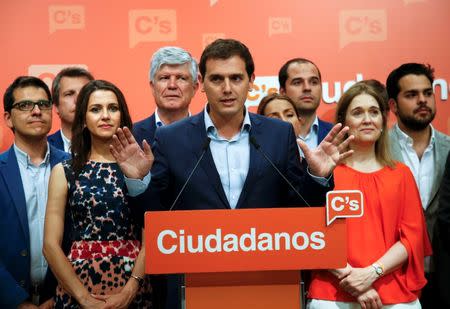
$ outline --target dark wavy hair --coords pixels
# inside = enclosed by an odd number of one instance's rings
[[[84,165],[88,160],[91,149],[91,136],[89,131],[86,126],[86,116],[89,100],[92,93],[98,90],[111,91],[116,95],[121,115],[120,128],[125,126],[132,130],[132,122],[126,102],[125,97],[118,87],[108,81],[100,80],[93,80],[88,83],[81,89],[77,99],[74,121],[72,127],[72,139],[71,143],[72,163],[72,167],[76,176],[80,173]]]
[[[393,99],[397,102],[397,97],[400,91],[399,83],[400,79],[407,75],[424,75],[430,82],[430,84],[433,84],[434,78],[434,69],[429,64],[411,63],[405,63],[400,66],[392,71],[389,75],[386,82],[386,86],[389,98],[389,99]]]

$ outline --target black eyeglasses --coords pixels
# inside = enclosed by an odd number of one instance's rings
[[[52,102],[48,100],[39,100],[35,102],[30,100],[24,100],[13,104],[11,108],[16,108],[22,111],[32,111],[36,105],[38,106],[40,110],[50,110],[52,107]]]

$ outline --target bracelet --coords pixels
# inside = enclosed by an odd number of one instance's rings
[[[144,284],[144,279],[141,277],[131,274],[130,277],[131,278],[135,279],[138,283],[139,287],[142,287]]]

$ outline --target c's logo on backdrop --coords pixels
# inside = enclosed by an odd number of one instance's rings
[[[87,65],[83,64],[62,64],[52,65],[48,64],[50,65],[30,65],[28,69],[28,75],[37,77],[43,80],[47,85],[50,89],[54,78],[61,70],[65,68],[70,66],[70,67],[74,66],[83,68],[87,70],[89,70],[88,69]]]
[[[255,78],[253,85],[253,87],[247,96],[246,106],[249,107],[254,106],[258,106],[262,98],[270,94],[278,92],[278,76],[260,76]]]
[[[269,37],[275,34],[279,34],[290,33],[292,32],[292,18],[290,17],[269,17],[269,27],[268,31],[269,33]]]
[[[222,38],[226,38],[225,33],[204,33],[202,36],[202,43],[203,49],[208,45],[213,42],[217,39]]]
[[[340,49],[352,42],[384,41],[387,39],[387,17],[386,10],[342,10],[339,15],[339,23]]]
[[[152,42],[159,41],[163,42],[170,41],[175,41],[177,38],[177,33],[176,10],[129,10],[129,47],[134,48],[139,42]]]
[[[58,30],[67,29],[85,29],[85,10],[84,6],[76,5],[71,5],[67,6],[63,5],[50,5],[48,9],[49,11],[49,32],[52,33]]]

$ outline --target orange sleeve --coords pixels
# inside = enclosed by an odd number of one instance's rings
[[[403,203],[401,221],[399,225],[400,233],[400,240],[405,247],[408,253],[408,258],[406,270],[406,286],[412,291],[418,291],[426,284],[426,280],[424,276],[424,257],[432,254],[431,246],[427,232],[422,206],[418,190],[412,174],[408,168],[404,167],[404,189],[400,192],[404,192],[404,197],[400,199]]]

